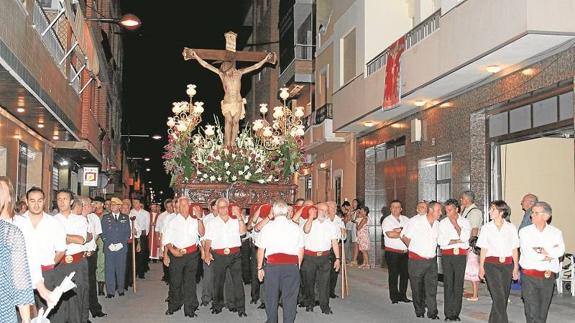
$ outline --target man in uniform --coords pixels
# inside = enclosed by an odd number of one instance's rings
[[[546,223],[552,215],[552,208],[547,202],[536,202],[531,209],[531,216],[532,224],[525,227],[519,231],[521,254],[519,263],[521,267],[522,296],[524,303],[524,309],[527,323],[533,323],[546,322],[547,317],[554,291],[555,282],[558,274],[561,270],[559,258],[563,256],[565,251],[565,245],[561,231],[553,226]]]
[[[335,261],[333,267],[336,272],[340,270],[340,252],[338,243],[338,239],[341,234],[340,229],[329,220],[328,213],[328,205],[320,202],[317,206],[317,212],[312,208],[309,212],[309,216],[304,226],[303,230],[305,234],[304,243],[304,257],[301,268],[302,275],[304,282],[304,290],[303,303],[306,307],[306,311],[311,312],[315,305],[315,288],[316,282],[318,283],[319,299],[320,308],[324,314],[333,314],[329,306],[330,274],[332,266],[330,259],[330,251],[333,250],[335,257]]]
[[[406,226],[409,221],[407,217],[401,214],[402,210],[402,205],[399,200],[395,200],[390,203],[391,215],[384,218],[382,225],[382,232],[384,233],[385,253],[385,259],[389,269],[389,288],[390,298],[393,304],[400,302],[412,302],[407,298],[406,293],[408,282],[408,264],[407,247],[400,238],[402,231]]]
[[[113,298],[117,290],[120,297],[124,295],[127,248],[127,243],[130,237],[130,220],[128,215],[120,213],[120,209],[122,202],[119,198],[113,197],[111,201],[111,212],[102,218],[102,237],[104,244],[104,251],[106,255],[106,282],[107,298]]]
[[[139,228],[140,245],[140,249],[136,255],[136,269],[138,278],[143,279],[145,278],[145,273],[149,270],[148,263],[149,255],[148,234],[150,226],[150,213],[143,208],[143,205],[140,199],[132,199],[132,209],[129,214],[130,218],[136,216],[136,222]]]
[[[230,270],[231,277],[233,288],[233,294],[231,298],[235,304],[234,308],[237,310],[239,317],[243,317],[247,316],[245,309],[245,297],[241,275],[241,257],[240,253],[241,241],[240,236],[247,232],[239,207],[234,206],[229,214],[229,201],[225,198],[219,198],[216,203],[218,216],[209,223],[206,229],[204,253],[204,260],[209,266],[213,260],[214,282],[214,298],[212,308],[212,314],[219,314],[222,310],[224,299],[224,287],[226,274],[226,270]]]
[[[85,249],[84,244],[87,238],[88,224],[85,218],[72,212],[72,207],[82,202],[74,200],[72,191],[62,190],[57,192],[56,196],[57,200],[58,212],[54,217],[59,221],[64,228],[66,235],[66,240],[67,244],[65,256],[60,260],[60,264],[56,268],[60,282],[71,273],[75,272],[73,280],[77,287],[63,295],[59,310],[54,315],[53,322],[82,322],[87,320],[86,316],[88,307],[86,303],[88,302],[88,267],[87,262],[84,256]]]
[[[193,211],[195,218],[190,214],[190,203],[189,198],[184,196],[179,198],[179,211],[177,216],[166,225],[163,239],[170,258],[170,282],[169,280],[170,290],[168,309],[165,315],[171,315],[184,305],[184,313],[186,317],[197,317],[196,311],[199,305],[196,292],[196,273],[199,261],[199,253],[198,249],[199,241],[199,237],[204,235],[205,232],[202,220],[202,211],[196,206]]]
[[[459,215],[459,204],[457,200],[453,199],[448,199],[445,203],[445,209],[447,217],[442,220],[439,224],[438,243],[441,249],[442,258],[441,256],[444,281],[444,312],[446,321],[460,321],[459,314],[461,313],[463,293],[464,280],[469,244],[468,242],[471,234],[471,226],[468,220]]]
[[[427,317],[433,319],[439,319],[438,315],[436,298],[437,290],[437,280],[438,272],[436,255],[437,243],[439,228],[438,220],[441,214],[441,204],[432,200],[428,205],[427,215],[410,221],[404,236],[407,245],[409,250],[408,257],[408,269],[412,292],[415,311],[417,317],[423,317],[425,313],[425,309],[427,306]]]
[[[278,305],[280,294],[282,299],[284,323],[294,323],[296,316],[297,300],[300,282],[299,266],[302,262],[304,253],[304,236],[300,227],[288,218],[289,208],[285,202],[279,200],[273,204],[272,210],[268,217],[273,219],[262,230],[258,239],[257,262],[258,280],[264,282],[267,322],[278,322]],[[263,266],[264,255],[267,260],[265,268]]]

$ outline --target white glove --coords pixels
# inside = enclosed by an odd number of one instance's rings
[[[115,244],[110,244],[108,248],[109,248],[109,250],[113,252],[114,251],[116,251],[115,246]]]
[[[117,245],[116,243],[116,251],[118,251],[122,249],[123,248],[123,244],[122,243],[118,243]]]

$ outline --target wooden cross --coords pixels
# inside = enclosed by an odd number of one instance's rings
[[[184,60],[188,60],[193,59],[191,52],[193,51],[204,60],[217,61],[224,62],[222,61],[249,62],[258,62],[264,59],[269,52],[243,51],[236,51],[236,42],[237,34],[231,31],[224,34],[226,41],[226,50],[204,49],[193,49],[185,47],[182,54],[183,54]],[[274,61],[270,64],[275,65],[277,60],[274,56]]]

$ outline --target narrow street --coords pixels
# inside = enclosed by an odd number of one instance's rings
[[[344,299],[339,298],[329,301],[334,314],[327,316],[322,314],[316,306],[314,313],[307,313],[302,310],[298,311],[297,321],[309,323],[354,322],[371,323],[394,322],[415,322],[416,318],[411,304],[391,304],[388,297],[387,282],[387,271],[383,269],[373,269],[369,270],[349,269],[351,295]],[[128,323],[187,322],[194,319],[184,318],[183,311],[178,312],[172,316],[165,316],[167,287],[161,280],[161,269],[160,264],[151,264],[151,271],[145,280],[138,280],[138,293],[129,292],[122,298],[108,299],[100,298],[105,311],[109,315],[103,319],[92,319],[92,322]],[[225,310],[220,315],[211,315],[208,307],[202,307],[198,312],[197,322],[265,322],[265,312],[249,304],[249,286],[246,286],[247,303],[246,310],[248,317],[240,319],[235,313],[231,313]],[[488,317],[491,301],[485,285],[481,285],[481,298],[476,304],[464,300],[461,318],[463,322],[486,322]],[[575,298],[565,294],[561,296],[555,295],[549,314],[548,321],[553,323],[570,322],[575,315]],[[524,322],[523,305],[517,292],[512,292],[508,311],[510,318],[510,322]],[[443,290],[440,285],[438,292],[438,305],[440,316],[443,322]]]

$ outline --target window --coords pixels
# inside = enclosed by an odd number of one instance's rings
[[[16,190],[17,197],[19,197],[25,194],[27,190],[34,186],[41,187],[42,179],[42,154],[27,145],[27,144],[20,142],[19,148],[18,165],[18,172]]]
[[[342,76],[341,85],[345,84],[350,81],[355,77],[356,71],[356,33],[354,29],[343,38],[343,52],[341,56],[342,62]]]
[[[418,183],[418,200],[434,200],[443,202],[451,197],[451,154],[446,154],[440,156],[419,160]]]
[[[320,107],[328,103],[328,87],[329,89],[328,82],[329,82],[328,71],[329,66],[325,66],[320,75],[318,87],[319,93],[319,105]]]
[[[0,146],[0,176],[6,176],[7,172],[7,151],[6,147]]]

